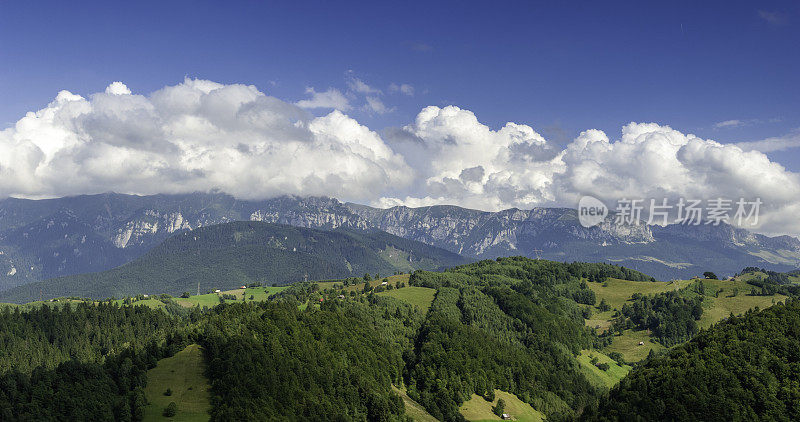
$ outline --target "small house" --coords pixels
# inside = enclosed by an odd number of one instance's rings
[[[345,299],[345,296],[342,294],[341,294],[337,297],[340,299]]]
[[[504,413],[501,415],[501,419],[506,420],[510,420],[511,418],[509,414]]]
[[[642,342],[641,340],[638,344],[639,346],[643,346],[644,344],[643,340]]]
[[[241,288],[239,289],[244,289],[248,288],[244,285],[243,285],[239,287]]]
[[[389,284],[387,283],[389,282],[385,281],[380,284],[383,286],[385,286]]]
[[[219,289],[215,289],[214,293],[221,293],[221,290]]]

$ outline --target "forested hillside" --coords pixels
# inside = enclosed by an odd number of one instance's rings
[[[219,420],[317,420],[322,421],[361,420],[380,421],[403,420],[403,401],[391,389],[391,384],[402,385],[403,351],[408,349],[416,321],[420,318],[411,307],[387,298],[375,298],[371,303],[357,302],[342,304],[332,301],[311,312],[302,312],[292,304],[235,305],[218,307],[208,315],[201,341],[210,363],[208,373],[212,387],[212,419]]]
[[[171,355],[186,345],[187,327],[184,319],[168,315],[163,311],[140,307],[119,307],[112,303],[90,304],[83,303],[56,307],[43,306],[22,311],[5,307],[0,315],[0,421],[27,420],[118,420],[122,421],[141,420],[143,407],[146,403],[142,390],[146,382],[145,371],[163,357]]]
[[[689,342],[660,357],[652,358],[633,371],[612,391],[608,400],[604,400],[598,415],[587,415],[586,420],[671,420],[675,421],[696,420],[712,421],[751,420],[776,420],[793,421],[800,420],[800,302],[793,300],[759,311],[750,311],[740,318],[734,316],[699,335]]]
[[[35,300],[66,296],[97,298],[131,296],[144,293],[167,293],[175,295],[185,291],[195,291],[199,282],[202,292],[217,289],[228,289],[255,282],[266,284],[283,284],[310,279],[323,279],[362,276],[366,273],[392,274],[397,271],[408,271],[419,269],[433,270],[465,263],[468,259],[441,249],[381,232],[326,231],[259,222],[235,222],[226,224],[205,227],[175,235],[137,260],[112,270],[53,279],[22,286],[0,294],[0,301],[22,303]]]
[[[371,277],[296,283],[270,296],[229,295],[211,309],[182,308],[169,296],[160,297],[158,309],[147,308],[149,300],[94,303],[49,302],[21,307],[6,306],[0,314],[0,419],[5,420],[141,420],[145,403],[142,388],[147,382],[146,371],[189,344],[202,345],[210,394],[210,420],[304,420],[405,421],[407,406],[443,421],[461,421],[477,407],[499,406],[498,396],[517,401],[505,411],[526,408],[526,415],[541,414],[551,421],[585,420],[797,419],[800,307],[794,302],[730,319],[698,334],[690,342],[645,359],[609,394],[609,390],[628,370],[619,354],[603,355],[618,329],[629,330],[626,325],[643,326],[667,346],[694,335],[702,307],[702,283],[691,282],[679,292],[667,291],[623,300],[612,330],[600,336],[584,322],[598,304],[596,292],[608,280],[664,289],[645,274],[609,264],[563,263],[514,257],[472,263],[440,272],[422,271],[376,280]],[[179,405],[163,409],[165,413],[182,411]]]

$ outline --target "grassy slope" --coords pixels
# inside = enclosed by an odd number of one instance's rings
[[[545,419],[545,415],[536,410],[526,403],[520,400],[516,395],[499,390],[495,390],[495,402],[487,402],[483,397],[473,394],[470,400],[462,404],[459,410],[462,415],[469,421],[495,421],[501,419],[492,412],[492,408],[501,397],[505,403],[505,413],[509,414],[514,420],[526,422],[539,422]]]
[[[598,304],[603,298],[613,308],[620,309],[625,302],[635,293],[641,293],[647,295],[660,293],[676,289],[676,283],[669,282],[635,282],[610,278],[604,283],[588,283],[589,287],[595,292]],[[677,288],[680,289],[690,284],[691,281],[677,281]]]
[[[432,416],[418,403],[408,396],[405,390],[392,386],[392,388],[403,400],[405,407],[405,411],[406,415],[412,418],[416,422],[437,422],[437,419]]]
[[[159,421],[163,420],[182,421],[209,421],[210,404],[209,399],[209,385],[203,374],[204,365],[202,351],[199,345],[193,344],[182,351],[169,358],[161,359],[156,367],[147,372],[148,381],[145,391],[149,404],[145,409],[144,421]],[[162,414],[165,407],[173,400],[177,405],[177,415],[172,418],[165,418]],[[163,395],[168,387],[173,391],[171,396]]]
[[[745,282],[751,274],[732,281],[722,280],[702,280],[706,289],[706,296],[704,300],[704,313],[698,325],[703,328],[707,328],[732,314],[739,315],[752,308],[758,307],[762,309],[770,306],[775,302],[786,300],[784,295],[766,296],[749,296],[752,287]],[[603,331],[610,325],[610,321],[615,310],[620,310],[625,302],[635,293],[650,295],[687,287],[697,280],[682,280],[674,282],[635,282],[616,279],[610,279],[604,283],[588,283],[589,287],[595,292],[598,304],[603,298],[612,307],[612,311],[602,312],[595,311],[591,318],[586,320],[586,326],[599,327],[599,331]],[[628,362],[636,362],[645,358],[651,350],[660,351],[665,347],[650,340],[648,331],[626,330],[622,336],[614,336],[611,346],[607,347],[606,352],[620,352]],[[738,289],[738,296],[733,296],[734,289]],[[717,290],[721,291],[718,297],[714,297]],[[638,345],[642,341],[645,345]]]
[[[625,330],[622,336],[615,336],[612,341],[611,345],[606,348],[605,352],[617,352],[621,353],[627,362],[637,362],[642,360],[647,357],[651,349],[658,353],[666,347],[651,340],[649,335],[649,331],[645,330],[633,331],[635,330]],[[639,342],[643,342],[643,345],[639,345]]]
[[[343,287],[342,281],[324,281],[318,283],[321,290],[332,288],[336,285],[342,286],[341,288],[347,292],[354,291],[361,292],[364,286],[364,280],[359,279],[358,283],[354,285],[344,286]],[[381,285],[384,278],[388,279],[388,284],[394,286],[403,281],[407,286],[411,275],[407,274],[402,274],[400,275],[382,276],[369,282],[371,287],[376,287]]]
[[[435,289],[420,287],[408,286],[410,274],[402,274],[383,277],[370,281],[370,286],[374,288],[382,285],[383,280],[386,279],[388,284],[394,287],[401,282],[405,283],[406,287],[398,289],[387,290],[377,294],[396,298],[417,307],[420,312],[427,313],[436,293]],[[364,282],[360,280],[356,285],[343,286],[342,282],[336,281],[327,281],[318,283],[321,290],[330,289],[337,285],[337,290],[343,290],[348,294],[352,291],[361,292],[364,286]]]
[[[617,384],[631,369],[629,365],[620,366],[613,360],[601,352],[593,350],[583,350],[577,358],[584,373],[591,382],[600,387],[610,388]],[[606,371],[603,371],[593,364],[591,362],[592,357],[597,357],[599,363],[608,363],[610,368]]]
[[[772,306],[773,302],[784,301],[787,297],[782,295],[766,296],[750,296],[749,294],[754,287],[746,283],[747,277],[742,277],[731,281],[717,280],[702,280],[706,290],[706,302],[704,305],[704,313],[699,323],[700,327],[707,328],[719,321],[727,317],[732,313],[736,315],[742,314],[748,310],[757,307],[761,309]],[[714,291],[720,291],[718,297],[714,297]],[[739,293],[735,296],[732,295],[737,288]]]
[[[408,303],[424,314],[426,314],[436,294],[436,290],[431,288],[421,287],[414,287],[412,286],[379,293],[379,295],[383,295],[393,297]]]
[[[193,295],[188,298],[175,298],[176,303],[185,307],[192,307],[196,306],[205,307],[212,307],[220,303],[221,294],[230,294],[235,296],[237,301],[241,301],[243,297],[249,302],[252,295],[254,301],[264,301],[273,295],[282,291],[289,287],[282,286],[278,287],[257,287],[242,289],[236,289],[224,291],[218,294],[214,293],[199,295]]]

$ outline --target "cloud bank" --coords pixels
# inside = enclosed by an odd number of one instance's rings
[[[510,122],[496,130],[487,126],[472,112],[454,106],[422,108],[412,123],[379,134],[343,113],[350,108],[346,96],[333,89],[323,92],[308,90],[309,98],[293,104],[270,96],[251,86],[190,79],[146,95],[133,94],[122,82],[115,82],[103,91],[84,97],[63,90],[42,110],[31,112],[0,133],[0,196],[47,197],[111,191],[145,194],[221,190],[249,200],[285,194],[324,195],[382,206],[452,204],[487,210],[544,206],[575,206],[581,195],[590,194],[610,203],[622,198],[761,198],[764,203],[760,231],[800,233],[800,177],[771,160],[754,145],[725,145],[654,123],[630,123],[622,128],[621,138],[613,140],[601,130],[586,130],[564,147],[555,147],[528,125]],[[354,88],[364,93],[376,90],[353,78]],[[370,112],[386,111],[385,105],[373,101]],[[309,108],[326,113],[315,117]]]
[[[188,79],[181,84],[166,87],[147,96],[133,95],[123,83],[115,82],[102,93],[91,94],[87,99],[64,90],[42,110],[28,113],[13,126],[0,132],[0,197],[10,196],[45,197],[109,191],[147,194],[185,192],[217,188],[243,198],[259,198],[288,193],[346,197],[366,201],[391,187],[409,185],[413,173],[402,157],[391,150],[378,134],[337,110],[317,118],[297,106],[266,95],[250,85],[223,85],[208,81]],[[328,104],[299,104],[310,107],[337,107],[336,101]]]

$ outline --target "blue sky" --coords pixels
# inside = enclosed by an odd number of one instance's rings
[[[222,82],[254,84],[267,93],[287,100],[302,99],[305,87],[344,89],[348,69],[365,82],[385,90],[391,82],[413,84],[416,96],[391,98],[384,101],[396,111],[382,116],[357,116],[375,128],[408,123],[423,106],[453,104],[471,110],[492,128],[510,121],[529,124],[550,138],[571,138],[583,129],[600,128],[617,137],[621,125],[630,121],[653,121],[723,142],[746,141],[783,135],[800,126],[800,53],[800,2],[776,2],[419,2],[407,5],[396,2],[7,2],[0,4],[0,120],[7,126],[28,111],[43,107],[62,88],[82,95],[100,90],[112,81],[124,81],[134,92],[145,93],[182,80],[185,75]],[[797,171],[799,157],[792,153],[780,160]],[[741,120],[744,124],[720,129],[713,124],[730,120]]]
[[[762,198],[768,211],[762,232],[800,232],[800,52],[800,1],[542,2],[184,2],[42,2],[0,1],[0,138],[0,196],[45,197],[111,191],[131,193],[182,192],[218,188],[248,199],[283,194],[326,195],[380,206],[452,204],[488,210],[573,205],[581,195],[590,194],[608,202],[624,197]],[[741,147],[721,146],[708,139]]]

